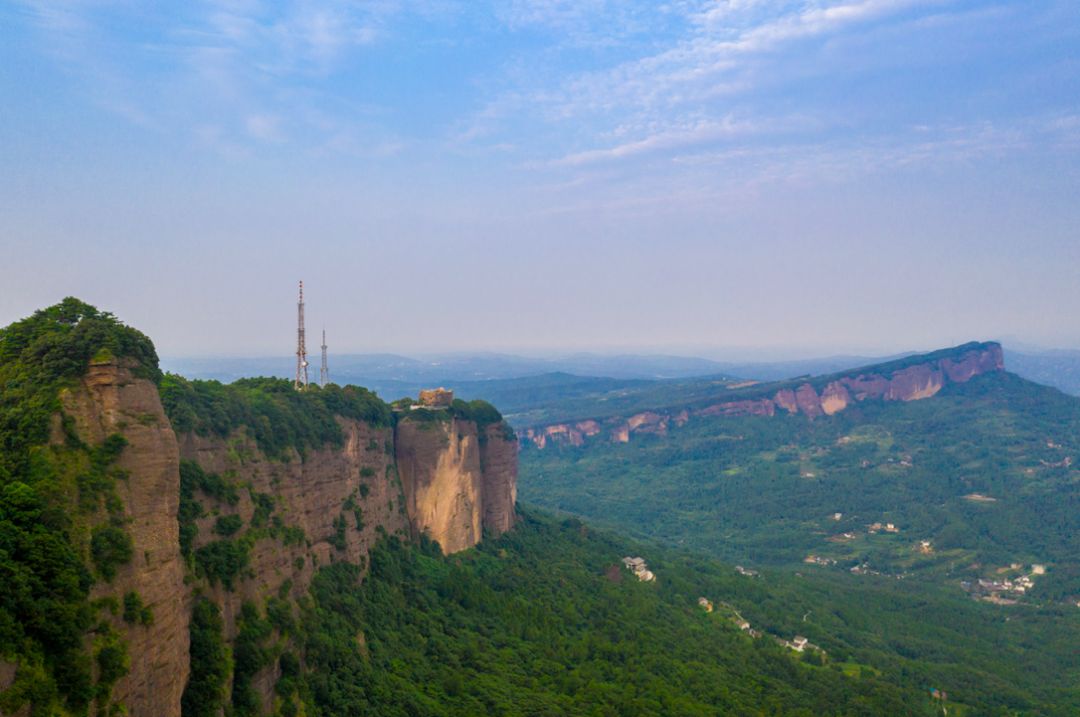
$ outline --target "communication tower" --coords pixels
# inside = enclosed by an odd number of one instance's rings
[[[308,365],[305,341],[304,314],[303,281],[299,281],[299,288],[298,313],[298,339],[296,355],[297,361],[296,376],[294,386],[297,390],[304,388],[308,385]]]
[[[327,357],[327,349],[325,331],[325,327],[322,331],[321,357],[320,380],[320,386],[324,388],[329,381],[329,377]]]

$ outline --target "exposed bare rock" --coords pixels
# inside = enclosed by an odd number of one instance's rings
[[[617,417],[606,419],[604,424],[610,441],[625,443],[637,432],[664,433],[672,421],[676,427],[684,425],[690,416],[773,416],[780,408],[788,414],[801,414],[810,418],[839,413],[855,403],[866,400],[913,401],[935,396],[948,382],[962,383],[980,374],[1003,370],[1004,364],[1001,346],[995,343],[968,345],[926,356],[924,361],[892,368],[888,364],[869,368],[830,380],[821,389],[820,396],[814,382],[807,381],[794,388],[787,386],[780,388],[770,397],[726,401],[691,410],[685,408],[643,412],[624,420]],[[526,429],[525,437],[541,449],[550,441],[580,446],[591,435],[573,431],[572,426],[581,422]],[[755,384],[750,382],[727,388],[752,388]],[[762,384],[761,391],[770,390]]]
[[[483,477],[481,468],[479,440],[475,423],[453,418],[446,421],[423,421],[403,420],[398,424],[396,447],[397,461],[403,484],[408,514],[415,532],[427,534],[441,546],[444,552],[453,553],[475,545],[481,539],[483,515]]]
[[[871,398],[880,398],[884,396],[889,389],[890,381],[879,375],[865,375],[861,374],[854,377],[845,377],[842,381],[845,386],[853,393],[856,401],[861,401]]]
[[[232,592],[218,585],[212,593],[222,610],[228,638],[235,636],[235,621],[244,600],[260,602],[277,592],[286,581],[291,581],[293,596],[305,595],[316,567],[338,559],[361,563],[380,536],[379,528],[391,534],[406,532],[407,524],[400,485],[394,478],[393,436],[390,428],[374,428],[362,422],[338,418],[345,439],[341,447],[329,446],[308,452],[304,460],[295,452],[286,460],[270,460],[241,429],[227,439],[182,434],[180,448],[182,457],[196,462],[206,471],[228,476],[231,481],[251,487],[239,492],[240,501],[236,506],[214,503],[214,511],[221,515],[238,514],[248,526],[256,509],[250,492],[272,495],[275,505],[274,513],[286,526],[302,528],[307,542],[288,546],[270,536],[257,541],[252,549],[249,577],[239,581]],[[196,548],[216,538],[212,531],[214,516],[208,515],[200,520]],[[336,532],[335,521],[345,519],[344,550],[337,549],[331,542]],[[357,530],[355,513],[344,506],[351,497],[361,512],[363,527]]]
[[[763,416],[771,416],[775,414],[775,405],[772,400],[766,399],[748,400],[728,402],[707,407],[694,412],[694,416],[746,416],[750,415]]]
[[[115,433],[121,433],[128,442],[116,465],[127,473],[128,479],[117,482],[117,491],[123,503],[135,556],[129,564],[120,567],[111,583],[97,583],[92,590],[92,598],[111,596],[121,599],[127,592],[135,592],[153,612],[153,625],[132,625],[114,619],[114,626],[126,641],[131,658],[130,671],[113,687],[112,700],[125,705],[130,715],[158,715],[172,717],[180,715],[180,699],[188,676],[188,592],[183,579],[183,563],[179,549],[177,514],[179,499],[179,458],[176,438],[162,408],[157,389],[151,381],[133,377],[129,368],[112,362],[94,363],[79,385],[62,393],[63,410],[74,419],[79,438],[92,445]]]
[[[812,385],[808,383],[804,383],[797,388],[795,392],[797,405],[800,413],[812,418],[823,415],[820,399]]]
[[[792,389],[782,389],[776,393],[774,400],[775,404],[789,413],[794,414],[798,412],[798,406],[795,393]]]
[[[518,443],[507,436],[504,424],[488,425],[485,430],[485,440],[481,441],[480,459],[483,477],[483,529],[494,535],[499,535],[509,530],[515,522],[516,488],[518,465]]]
[[[1004,358],[1001,346],[995,343],[990,345],[983,351],[971,350],[955,361],[949,358],[945,358],[940,361],[941,367],[950,381],[957,382],[964,382],[980,374],[1004,369]]]
[[[886,400],[912,401],[931,397],[940,391],[944,384],[944,374],[938,366],[927,364],[921,364],[895,372],[892,376],[885,396]]]
[[[846,387],[841,382],[835,381],[828,384],[823,391],[821,397],[821,409],[827,415],[833,415],[845,409],[852,401],[851,397]]]
[[[427,534],[441,546],[444,552],[452,553],[472,547],[479,542],[485,528],[496,535],[505,532],[513,525],[515,517],[517,462],[517,442],[508,436],[508,427],[502,423],[486,426],[482,441],[474,421],[453,418],[446,421],[425,421],[403,420],[398,423],[395,439],[397,463],[403,486],[408,516],[414,533]]]
[[[596,421],[591,419],[571,424],[553,424],[537,430],[530,429],[525,432],[525,439],[542,448],[546,445],[549,439],[565,444],[577,446],[583,445],[586,438],[596,435],[601,432],[600,424]]]

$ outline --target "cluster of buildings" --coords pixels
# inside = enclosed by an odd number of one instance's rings
[[[1000,604],[1015,604],[1018,598],[1023,596],[1034,587],[1034,577],[1046,574],[1046,565],[1032,564],[1027,574],[1023,574],[1017,577],[994,579],[979,578],[975,581],[961,581],[961,587],[973,597],[979,599]],[[1020,564],[1015,563],[1002,570],[1018,570],[1023,568]]]
[[[894,533],[899,533],[901,530],[892,523],[887,523],[875,522],[867,526],[867,532],[870,534],[875,534],[879,532]]]
[[[824,566],[828,566],[836,564],[836,560],[831,558],[811,554],[806,557],[803,562],[807,564],[814,564]]]
[[[649,570],[644,559],[640,557],[628,557],[622,559],[623,565],[628,569],[642,582],[650,582],[655,581],[656,577],[654,573]]]
[[[736,565],[735,568],[736,572],[744,576],[751,577],[755,577],[759,575],[759,572],[755,570],[745,568],[740,565]]]

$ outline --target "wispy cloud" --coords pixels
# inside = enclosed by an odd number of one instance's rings
[[[551,111],[554,116],[569,118],[596,112],[669,112],[680,107],[705,102],[719,95],[749,91],[757,85],[750,76],[758,69],[758,56],[803,39],[824,37],[850,26],[882,17],[906,8],[927,4],[933,0],[861,0],[792,11],[763,20],[746,21],[745,26],[733,26],[716,21],[718,9],[704,12],[690,11],[688,17],[695,20],[691,31],[663,50],[599,71],[587,72],[573,78],[555,93]]]
[[[610,147],[583,151],[567,155],[552,162],[551,166],[579,166],[639,156],[662,151],[680,150],[713,143],[718,141],[760,132],[765,129],[761,124],[735,118],[731,115],[717,120],[701,120],[687,126],[669,127],[655,133]]]
[[[405,10],[404,4],[387,0],[366,3],[296,0],[278,5],[248,0],[194,2],[144,14],[125,3],[100,0],[44,1],[25,4],[24,14],[43,36],[43,50],[62,63],[69,72],[81,78],[88,97],[95,104],[139,126],[165,134],[194,137],[197,145],[232,156],[246,143],[282,145],[318,134],[325,128],[307,121],[319,105],[340,107],[333,78],[360,51],[376,44],[390,21]],[[348,117],[338,114],[333,131],[340,134],[344,124],[357,122],[356,112]],[[312,142],[319,145],[328,139],[323,135]]]

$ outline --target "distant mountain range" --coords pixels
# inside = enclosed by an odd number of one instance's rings
[[[703,358],[667,355],[579,353],[556,358],[539,358],[497,353],[463,353],[428,357],[422,359],[393,354],[331,355],[330,376],[335,383],[364,385],[388,400],[415,394],[422,388],[443,385],[454,389],[464,398],[481,397],[492,401],[508,414],[542,409],[545,401],[589,396],[598,397],[613,391],[646,391],[651,384],[665,384],[695,380],[712,382],[774,381],[812,375],[822,375],[902,358],[912,353],[873,357],[848,355],[770,362],[721,362]],[[224,358],[165,358],[161,360],[162,369],[194,379],[212,379],[228,383],[241,377],[260,376],[292,377],[296,360],[291,357]],[[1025,378],[1080,396],[1080,350],[1014,351],[1005,346],[1005,368]],[[312,357],[312,379],[317,378],[317,357]]]

